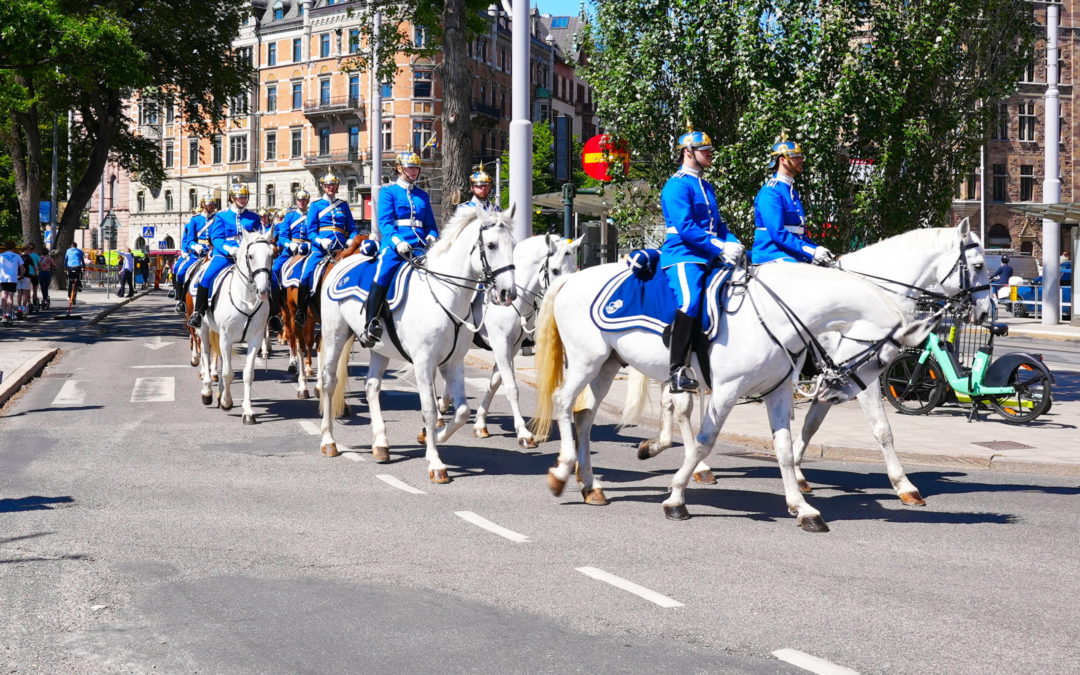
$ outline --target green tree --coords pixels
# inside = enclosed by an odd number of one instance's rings
[[[43,144],[41,128],[71,111],[75,112],[70,141],[73,161],[69,168],[71,189],[65,196],[68,206],[60,220],[55,247],[66,248],[73,239],[74,230],[110,158],[139,177],[142,183],[153,186],[165,178],[157,142],[138,134],[123,105],[134,94],[176,105],[191,134],[208,134],[224,122],[229,98],[247,90],[251,84],[251,63],[233,51],[232,44],[251,6],[240,0],[7,0],[0,4],[0,141],[10,160],[20,208],[23,240],[40,245],[37,205],[42,193]]]
[[[747,244],[752,233],[752,200],[767,174],[768,149],[784,130],[807,151],[806,172],[798,183],[812,223],[833,222],[839,239],[829,244],[841,250],[915,227],[944,223],[958,179],[972,164],[988,134],[996,101],[1010,94],[1024,66],[1032,57],[1036,31],[1028,2],[1021,0],[925,0],[914,4],[876,0],[747,0],[722,4],[708,0],[629,0],[598,3],[591,29],[586,77],[595,88],[599,114],[611,132],[631,141],[636,169],[658,188],[675,168],[674,142],[688,120],[712,137],[716,150],[712,175],[724,215]],[[872,170],[865,177],[852,170],[851,159],[873,160]],[[625,223],[641,212],[630,204]]]

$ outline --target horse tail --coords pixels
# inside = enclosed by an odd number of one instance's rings
[[[214,358],[220,356],[219,332],[211,330],[209,333],[209,337],[211,357]]]
[[[649,398],[648,394],[650,379],[634,368],[629,368],[626,397],[622,416],[619,422],[620,427],[633,425],[638,419]]]
[[[596,400],[592,392],[591,387],[586,386],[578,395],[574,403],[573,412],[575,413],[585,410],[592,410],[596,404]]]
[[[332,395],[332,418],[339,418],[343,415],[345,408],[345,397],[347,389],[348,367],[348,363],[352,347],[355,340],[355,335],[350,335],[345,342],[336,365],[336,383]],[[320,354],[324,353],[320,344]],[[302,363],[297,365],[302,368]]]
[[[559,293],[568,277],[559,277],[548,291],[542,304],[535,329],[536,342],[535,361],[538,370],[537,387],[538,401],[537,410],[532,423],[532,431],[538,436],[546,438],[552,421],[554,392],[563,383],[564,346],[561,339],[555,317],[555,303]]]

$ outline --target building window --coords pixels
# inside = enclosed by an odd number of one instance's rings
[[[146,199],[144,191],[139,191],[137,194],[136,204],[138,212],[144,212],[146,209]]]
[[[109,184],[109,209],[115,208],[115,190],[117,181],[117,177],[114,175],[110,177]]]
[[[283,3],[281,0],[278,0],[273,7],[273,14],[274,20],[282,20],[284,17],[285,11]]]
[[[414,28],[414,46],[417,48],[425,48],[427,40],[426,31],[424,27],[417,25]]]
[[[302,82],[293,82],[291,86],[292,100],[292,109],[297,110],[302,108]]]
[[[327,58],[330,54],[330,33],[322,33],[319,38],[319,54],[320,58]]]
[[[1035,82],[1035,63],[1033,59],[1027,63],[1024,68],[1023,80],[1021,81],[1028,82]]]
[[[380,94],[383,99],[389,99],[393,98],[393,88],[392,83],[383,83],[380,87]]]
[[[276,199],[275,188],[273,184],[268,184],[266,187],[266,202],[265,206],[268,208],[273,208],[276,204]]]
[[[553,29],[564,29],[569,26],[570,16],[560,16],[552,18],[551,27]]]
[[[330,78],[324,78],[319,81],[319,106],[328,106],[330,103]]]
[[[1020,195],[1019,200],[1023,202],[1029,202],[1033,200],[1034,177],[1034,169],[1033,165],[1020,165]]]
[[[347,183],[348,197],[348,201],[353,204],[359,204],[361,201],[358,186],[358,181],[354,178],[350,178]]]
[[[384,120],[382,124],[382,147],[383,151],[390,151],[393,145],[392,120]]]
[[[434,122],[430,121],[413,120],[413,127],[412,141],[414,151],[419,152],[424,159],[432,158],[432,148],[429,144],[434,132]]]
[[[250,47],[241,47],[236,50],[237,58],[243,63],[250,66],[256,65],[253,59],[253,49]]]
[[[197,166],[199,159],[199,143],[197,138],[189,138],[188,143],[188,166]]]
[[[993,164],[992,200],[998,202],[1002,202],[1006,201],[1007,195],[1007,173],[1005,164]]]
[[[146,125],[155,126],[158,124],[158,105],[156,101],[150,100],[145,100],[140,111],[142,118],[142,124]]]
[[[223,160],[222,155],[222,137],[219,135],[215,135],[212,140],[212,144],[213,150],[212,154],[213,160],[213,164],[221,164]]]
[[[355,54],[360,52],[360,38],[359,29],[349,29],[349,35],[348,50],[350,54]]]
[[[350,107],[356,107],[359,105],[360,95],[360,79],[358,75],[350,75],[348,83],[348,89],[349,103]]]
[[[230,110],[233,115],[244,115],[248,114],[250,109],[249,98],[246,92],[230,98]]]
[[[277,105],[277,89],[276,85],[267,85],[266,104],[266,112],[275,112]]]
[[[995,248],[1011,249],[1012,245],[1011,236],[1008,229],[1005,225],[999,223],[992,226],[987,234],[988,246]]]
[[[433,73],[429,70],[416,70],[414,73],[414,85],[413,98],[430,98],[433,94]]]
[[[277,135],[276,131],[268,131],[266,135],[265,160],[270,161],[276,160],[277,150]]]
[[[318,133],[319,141],[319,156],[325,156],[330,154],[330,131],[329,127],[324,127],[319,129]]]
[[[245,162],[248,158],[248,139],[246,135],[230,136],[230,147],[229,162]]]
[[[164,211],[168,212],[173,210],[173,194],[171,190],[164,190],[164,204],[165,206]]]
[[[1035,102],[1032,100],[1020,102],[1018,106],[1019,114],[1019,140],[1024,141],[1035,141],[1036,129]]]
[[[168,169],[173,168],[175,161],[174,142],[170,140],[165,142],[164,147],[164,166]]]
[[[166,123],[170,124],[174,123],[175,119],[175,107],[173,102],[169,101],[166,105]]]
[[[198,208],[197,194],[197,190],[194,188],[190,188],[188,192],[188,211],[194,211]]]
[[[290,152],[290,156],[295,158],[300,156],[302,151],[302,129],[291,129]]]
[[[976,185],[977,187],[978,176],[977,172],[973,171],[967,175],[966,182],[966,187],[965,198],[968,200],[974,200],[977,198]]]
[[[277,47],[276,43],[271,43],[267,45],[267,66],[275,66],[277,61]]]
[[[290,199],[295,200],[296,191],[297,193],[301,188],[301,184],[298,182],[293,182],[290,186]]]
[[[1008,133],[1009,125],[1009,115],[1008,104],[1004,103],[998,103],[997,114],[995,129],[995,140],[1007,140],[1009,135]]]
[[[356,161],[359,159],[360,151],[360,146],[359,125],[351,125],[348,129],[348,141],[349,161]]]
[[[292,43],[292,59],[294,63],[299,63],[302,59],[302,38],[295,38]]]

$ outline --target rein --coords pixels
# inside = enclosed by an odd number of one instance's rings
[[[989,284],[972,286],[970,274],[965,263],[965,252],[973,248],[979,248],[980,244],[973,242],[966,244],[962,242],[957,260],[946,275],[938,282],[938,286],[943,286],[945,281],[955,273],[960,275],[960,292],[953,296],[930,290],[926,288],[871,274],[843,268],[839,258],[834,267],[839,270],[866,278],[884,282],[916,291],[923,295],[940,300],[951,300],[964,295],[970,296],[974,294],[991,288]],[[906,293],[882,285],[876,284],[885,291],[900,295],[907,295]]]
[[[237,303],[232,291],[231,283],[227,294],[232,305],[246,320],[240,340],[246,342],[246,336],[252,320],[264,303],[260,301],[250,305],[250,312],[245,311]],[[237,274],[242,281],[246,289],[252,292],[256,291],[254,279],[261,273],[271,275],[271,269],[267,267],[258,268],[249,274],[245,274],[239,263],[240,256],[237,256],[237,261],[229,271]],[[264,244],[273,247],[273,243],[264,239],[259,239],[249,244],[248,248],[257,244]]]

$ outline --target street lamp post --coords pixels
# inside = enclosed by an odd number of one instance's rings
[[[509,179],[510,203],[515,208],[514,233],[518,241],[522,241],[532,235],[531,219],[532,215],[532,125],[529,112],[530,104],[530,79],[531,25],[529,0],[513,0],[512,13],[512,118],[510,125],[510,175]]]
[[[371,122],[369,134],[370,140],[372,168],[371,177],[371,201],[372,219],[369,236],[376,241],[380,240],[381,235],[378,227],[378,198],[382,182],[382,107],[381,84],[376,76],[381,24],[381,12],[377,11],[373,13],[372,42],[371,46],[372,56],[371,79]]]
[[[1045,95],[1044,177],[1043,204],[1055,204],[1060,202],[1059,155],[1059,125],[1060,105],[1058,85],[1059,80],[1058,63],[1059,56],[1058,35],[1060,8],[1058,4],[1047,2],[1046,7],[1047,71],[1047,89]],[[1043,262],[1043,305],[1042,324],[1053,325],[1060,323],[1059,257],[1060,253],[1060,223],[1044,217],[1042,246]]]

